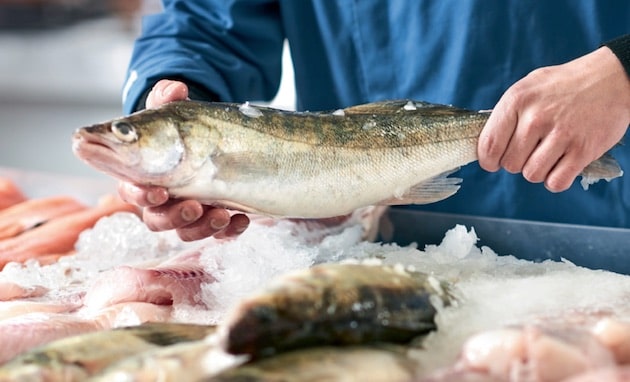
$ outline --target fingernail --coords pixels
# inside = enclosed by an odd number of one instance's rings
[[[149,203],[154,205],[159,204],[161,202],[158,194],[154,191],[148,191],[146,195],[146,198]]]
[[[220,230],[224,228],[229,224],[229,220],[213,219],[210,222],[210,227],[216,230]]]
[[[180,212],[180,214],[183,220],[187,222],[191,222],[197,219],[197,217],[198,217],[196,212],[193,208],[183,207]]]
[[[162,98],[166,98],[170,97],[171,93],[172,93],[174,88],[176,88],[177,84],[173,82],[172,82],[162,89],[161,94]]]

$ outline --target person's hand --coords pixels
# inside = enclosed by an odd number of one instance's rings
[[[162,231],[175,229],[181,239],[191,241],[213,236],[217,238],[234,238],[246,230],[249,224],[249,218],[244,214],[240,213],[232,214],[226,209],[203,205],[195,200],[174,199],[169,196],[167,189],[155,186],[145,186],[137,185],[126,182],[119,182],[118,192],[124,201],[143,207],[143,221],[152,231]],[[154,108],[169,102],[188,99],[188,88],[184,83],[170,80],[161,80],[153,88],[147,97],[146,108]]]
[[[630,81],[617,57],[605,46],[591,53],[562,65],[537,69],[510,87],[501,98],[493,110],[480,136],[478,147],[479,166],[488,171],[496,171],[502,167],[510,173],[521,173],[530,182],[544,182],[547,189],[553,192],[559,192],[568,189],[579,174],[584,168],[618,143],[630,124]]]

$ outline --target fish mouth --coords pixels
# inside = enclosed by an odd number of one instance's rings
[[[72,140],[72,148],[74,155],[87,164],[107,174],[124,181],[134,182],[135,181],[125,170],[133,167],[129,162],[124,162],[115,147],[115,143],[108,140],[97,134],[92,134],[85,129],[78,129],[73,133]]]

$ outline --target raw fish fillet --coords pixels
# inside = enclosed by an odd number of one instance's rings
[[[16,186],[14,182],[7,178],[0,177],[0,210],[4,209],[13,205],[24,201],[27,199],[20,189]]]
[[[147,302],[159,305],[177,305],[181,304],[196,305],[200,302],[200,288],[202,283],[214,282],[214,277],[205,270],[199,262],[200,251],[192,251],[178,256],[151,268],[141,268],[129,266],[121,266],[105,272],[99,276],[88,290],[84,302],[85,306],[89,309],[98,309],[122,302]]]
[[[474,376],[483,376],[500,381],[562,381],[573,376],[610,368],[614,369],[620,360],[627,360],[629,346],[626,341],[630,338],[630,325],[621,323],[609,318],[600,319],[594,327],[590,323],[577,324],[569,319],[563,323],[531,324],[515,327],[510,327],[485,331],[471,337],[464,344],[458,361],[451,367],[435,373],[425,381],[441,382],[465,380]]]
[[[31,229],[43,224],[57,217],[86,209],[87,207],[73,198],[64,196],[55,196],[44,198],[32,199],[19,203],[0,211],[0,240],[16,236],[29,229]]]
[[[5,281],[0,281],[0,301],[7,301],[16,299],[34,297],[38,297],[44,295],[49,289],[39,286],[25,287],[13,282]]]
[[[23,316],[34,313],[42,313],[46,314],[51,313],[69,313],[80,308],[80,304],[67,302],[53,301],[40,301],[27,299],[23,300],[5,301],[0,304],[0,326],[4,320]]]

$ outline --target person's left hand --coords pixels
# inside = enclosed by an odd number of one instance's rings
[[[180,238],[186,241],[199,240],[211,236],[218,239],[235,238],[246,230],[249,224],[249,217],[242,213],[231,213],[226,209],[203,204],[196,200],[171,198],[167,189],[157,186],[145,186],[122,181],[118,185],[118,192],[122,199],[128,203],[136,205],[142,208],[142,219],[149,228],[154,231],[162,231],[174,229]],[[157,82],[147,97],[146,108],[155,108],[169,102],[187,100],[189,92],[186,83],[164,79]]]
[[[530,182],[544,182],[547,189],[553,192],[559,192],[568,189],[579,174],[587,165],[601,156],[621,140],[630,122],[630,80],[616,56],[605,46],[591,53],[564,64],[537,69],[510,87],[501,98],[493,110],[480,136],[478,146],[478,157],[480,166],[487,171],[496,171],[502,167],[510,173],[521,173]]]

